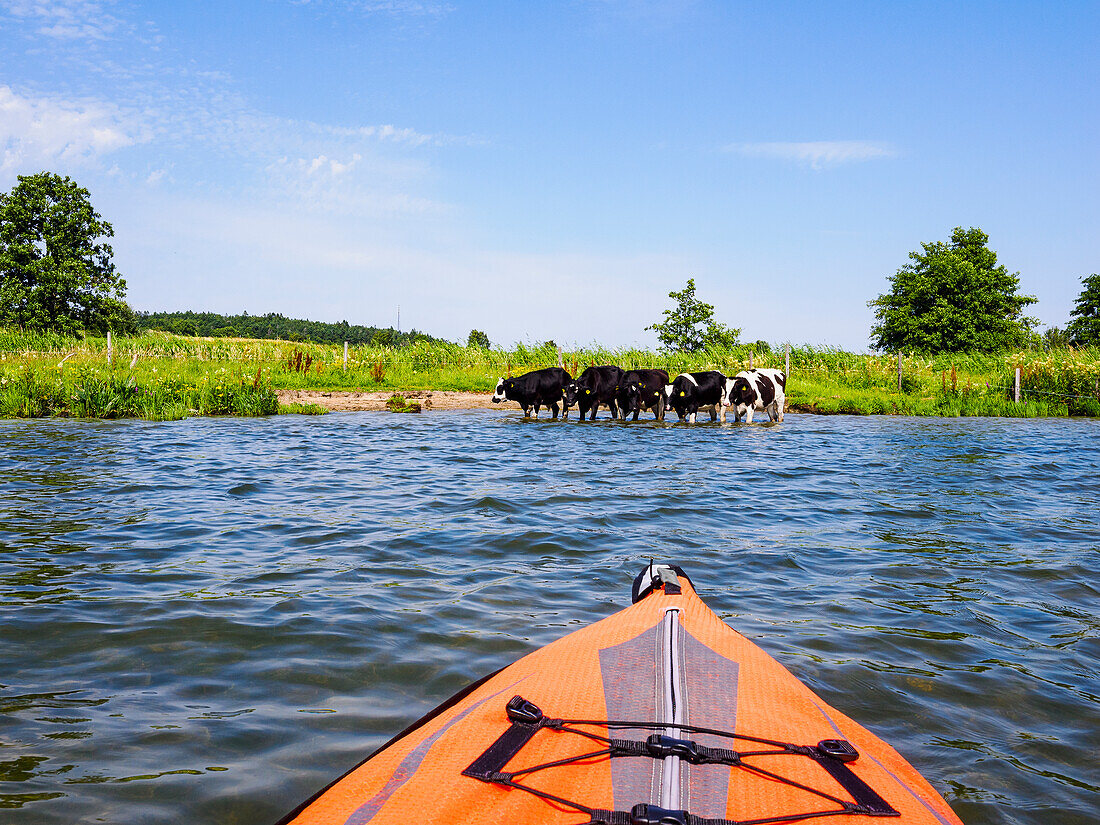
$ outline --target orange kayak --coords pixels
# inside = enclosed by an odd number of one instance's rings
[[[697,596],[692,583],[678,566],[650,565],[635,579],[632,606],[550,644],[474,684],[401,734],[281,821],[300,825],[391,825],[411,823],[491,823],[495,825],[758,825],[822,819],[838,825],[876,820],[937,825],[961,823],[940,795],[889,745],[823,701],[759,647],[723,623]]]

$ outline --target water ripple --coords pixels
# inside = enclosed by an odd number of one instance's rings
[[[826,699],[881,734],[917,765],[968,823],[1092,823],[1100,810],[1100,772],[1092,756],[1100,723],[1100,443],[1098,422],[790,417],[783,426],[525,421],[513,412],[367,414],[237,421],[202,419],[173,422],[0,422],[0,807],[14,824],[102,821],[272,821],[411,721],[475,678],[624,605],[633,573],[648,558],[678,559],[720,616],[764,646]]]

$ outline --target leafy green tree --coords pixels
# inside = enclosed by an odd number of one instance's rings
[[[395,329],[390,328],[378,330],[372,337],[371,342],[372,346],[385,347],[393,347],[396,343]]]
[[[21,177],[9,193],[0,193],[0,324],[40,330],[47,329],[70,334],[86,330],[128,331],[134,327],[134,315],[123,299],[127,286],[112,262],[113,251],[106,239],[113,237],[113,228],[92,208],[89,192],[67,177],[45,172]]]
[[[1070,314],[1071,320],[1066,329],[1066,334],[1074,346],[1100,346],[1100,275],[1095,273],[1082,278],[1083,288]]]
[[[1055,350],[1067,348],[1071,342],[1067,332],[1057,327],[1050,327],[1043,332],[1039,339],[1042,347],[1046,350]]]
[[[664,320],[645,329],[655,331],[663,349],[674,351],[693,352],[710,347],[723,347],[736,346],[741,330],[722,324],[714,320],[714,306],[698,300],[695,296],[695,279],[689,279],[683,291],[669,293],[669,297],[676,301],[674,308],[663,310]]]
[[[871,328],[872,346],[880,350],[909,350],[929,353],[975,351],[992,352],[1026,344],[1037,321],[1022,314],[1024,307],[1037,301],[1035,297],[1018,294],[1019,273],[1009,274],[1004,265],[998,265],[996,253],[987,247],[988,236],[981,229],[956,227],[949,242],[922,243],[923,252],[910,252],[911,263],[901,267],[891,279],[891,291],[869,302],[878,322]]]
[[[472,329],[468,335],[467,344],[468,347],[479,347],[485,349],[489,349],[491,345],[488,337],[486,333],[476,329]]]

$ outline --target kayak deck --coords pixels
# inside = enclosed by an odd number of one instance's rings
[[[691,583],[678,568],[649,567],[635,583],[634,605],[541,648],[479,683],[367,759],[283,822],[299,825],[364,825],[378,823],[606,823],[610,825],[711,825],[785,822],[821,818],[842,823],[885,817],[901,822],[950,824],[960,822],[937,792],[889,745],[824,702],[758,646],[724,624],[697,596]]]

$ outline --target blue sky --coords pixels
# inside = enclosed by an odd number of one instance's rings
[[[690,276],[723,322],[743,329],[743,338],[866,349],[873,315],[866,305],[922,241],[946,240],[954,226],[980,226],[1025,293],[1040,298],[1030,311],[1045,325],[1064,325],[1083,277],[1100,267],[1100,3],[758,3],[627,0],[563,0],[555,3],[404,0],[239,0],[233,2],[141,3],[106,0],[0,0],[0,189],[10,189],[17,175],[46,170],[68,174],[90,190],[96,207],[115,227],[114,253],[136,309],[266,313],[381,326],[400,323],[456,340],[479,327],[496,343],[553,339],[563,344],[653,345],[651,325]]]

